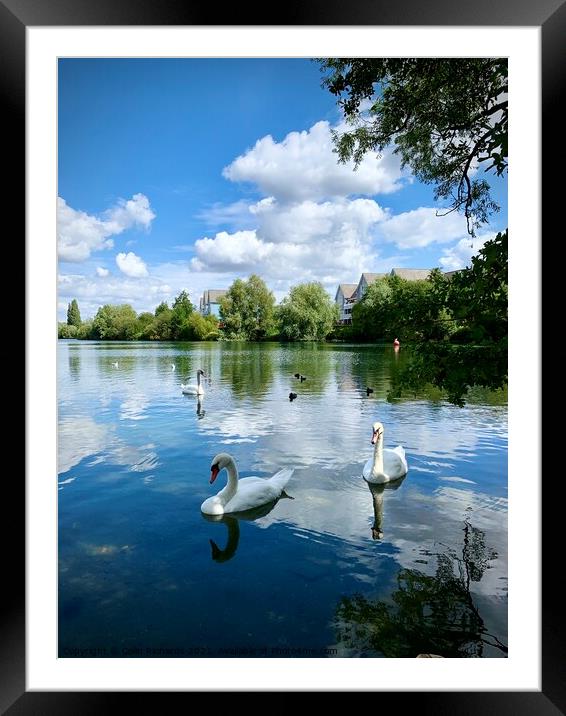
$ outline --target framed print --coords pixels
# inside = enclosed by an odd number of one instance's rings
[[[546,176],[539,195],[539,107],[544,137],[559,135],[554,107],[562,86],[564,6],[555,0],[533,8],[503,1],[480,7],[353,5],[348,15],[334,3],[321,8],[289,8],[295,26],[263,24],[228,10],[223,24],[210,24],[209,13],[174,2],[138,9],[135,3],[102,4],[3,0],[0,9],[8,131],[21,153],[14,165],[26,169],[25,207],[20,183],[12,182],[10,204],[26,216],[27,439],[25,595],[23,566],[4,617],[2,707],[13,713],[103,710],[130,697],[93,692],[138,691],[375,691],[407,701],[417,691],[421,710],[439,712],[557,713],[566,706],[562,671],[563,626],[551,555],[560,522],[538,514],[541,503],[539,276],[532,276],[531,296],[512,291],[540,266],[539,220],[557,194],[557,185]],[[318,150],[339,126],[330,95],[301,115],[293,111],[310,96],[295,63],[306,58],[375,56],[394,57],[405,41],[400,57],[427,57],[427,46],[442,47],[437,57],[509,57],[510,144],[509,223],[521,242],[510,247],[511,307],[509,381],[509,625],[507,634],[507,495],[491,479],[506,463],[506,417],[481,397],[472,425],[464,409],[439,420],[439,398],[416,401],[404,434],[391,424],[396,411],[371,363],[376,354],[347,356],[349,317],[345,312],[376,282],[424,281],[439,255],[448,284],[468,235],[415,239],[411,248],[397,237],[429,210],[411,176],[392,161],[389,177],[363,164],[346,181]],[[329,290],[335,280],[344,315],[333,320],[337,349],[309,355],[292,346],[292,287],[298,281]],[[349,486],[356,421],[365,428],[371,414],[375,457],[368,475],[392,474],[377,446],[406,444],[408,464],[387,488],[371,486],[358,506],[359,480]],[[435,622],[443,638],[406,626],[416,608],[441,613],[447,603],[470,632],[460,642]],[[102,156],[115,174],[133,172],[128,191],[100,185],[96,209],[80,191],[83,176],[95,186]],[[171,342],[232,338],[259,342],[272,334],[284,346],[258,352],[253,346],[235,354],[228,340],[189,350]],[[249,309],[251,295],[270,303],[278,324],[249,324],[238,300]],[[245,103],[235,143],[223,122],[223,103]],[[277,94],[285,96],[289,119],[272,112],[272,131],[256,119]],[[377,224],[387,250],[372,264],[370,246],[347,232],[370,235]],[[392,376],[403,363],[404,333],[383,351]],[[207,144],[198,121],[183,127],[184,106],[200,104],[201,119],[219,146]],[[54,378],[60,362],[49,322],[56,313],[63,339],[65,378]],[[372,603],[362,595],[377,554],[382,583]],[[417,250],[432,243],[440,249],[415,271],[406,267]],[[337,239],[331,253],[316,245],[322,223]],[[363,542],[353,535],[369,504],[373,520]],[[88,323],[95,341],[79,351],[76,329]],[[178,267],[189,262],[196,277],[187,295]],[[474,251],[506,233],[506,218],[492,235],[481,234]],[[180,164],[217,167],[193,181]],[[401,205],[394,191],[403,184],[415,197],[411,205]],[[134,324],[140,348],[118,344]],[[251,491],[241,507],[223,510],[246,486]],[[342,279],[345,264],[336,258],[345,246],[354,269]],[[322,473],[336,486],[331,498],[316,482]],[[194,95],[180,99],[189,65]],[[262,475],[263,484],[238,482],[237,462],[243,477]],[[90,152],[81,154],[78,126],[89,138]],[[206,470],[205,482],[187,482],[186,473]],[[539,573],[541,526],[545,545],[544,577]],[[207,483],[228,481],[228,498]],[[439,526],[431,551],[428,520]],[[174,150],[189,133],[191,151]],[[545,172],[553,162],[545,141]],[[507,211],[505,186],[496,197]],[[445,658],[419,661],[406,657],[431,655]],[[372,619],[379,612],[381,638]],[[328,613],[329,592],[337,609]],[[518,151],[529,139],[533,151]],[[427,474],[439,482],[427,489]],[[60,233],[58,266],[55,227]],[[14,524],[6,539],[22,531]],[[111,94],[97,94],[101,82]]]

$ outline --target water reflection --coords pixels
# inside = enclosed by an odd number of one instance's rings
[[[209,542],[211,547],[211,557],[213,561],[220,563],[226,562],[233,558],[237,551],[240,537],[240,533],[239,520],[254,521],[265,516],[271,512],[281,499],[286,498],[292,499],[284,491],[280,498],[255,508],[237,513],[222,515],[208,515],[201,513],[202,518],[208,522],[222,523],[227,526],[227,540],[224,548],[220,549],[215,541],[209,538]]]
[[[371,528],[372,540],[382,540],[384,535],[383,528],[383,503],[385,490],[397,490],[405,480],[406,475],[399,479],[389,483],[379,484],[367,482],[372,497],[374,516],[374,522]]]
[[[126,644],[223,646],[229,632],[231,643],[244,646],[333,644],[337,603],[346,594],[353,605],[344,630],[373,628],[371,620],[384,609],[383,630],[374,643],[355,636],[351,649],[373,649],[371,656],[421,653],[502,656],[507,638],[507,411],[482,392],[463,409],[411,396],[392,405],[384,400],[392,373],[407,359],[408,346],[396,356],[391,345],[379,346],[186,343],[58,343],[58,399],[60,600],[63,610],[59,627],[60,648],[99,644],[101,634],[120,649]],[[214,454],[226,448],[245,468],[241,475],[271,475],[281,467],[295,467],[291,499],[250,517],[255,524],[242,524],[240,514],[208,519],[225,525],[203,524],[199,514],[208,490],[202,479]],[[406,482],[368,486],[359,473],[369,454],[367,427],[377,419],[386,424],[388,445],[404,444],[411,468]],[[203,398],[182,396],[180,383],[193,382],[199,367],[209,376]],[[449,620],[435,642],[435,620]],[[467,548],[462,547],[463,515],[467,515]],[[358,592],[368,615],[355,609]],[[103,552],[86,551],[81,545],[101,545]],[[81,599],[81,612],[64,609]],[[289,390],[299,393],[296,401],[288,402]],[[495,560],[486,545],[498,552]],[[294,372],[307,377],[302,384]]]
[[[397,589],[387,602],[371,599],[361,594],[343,596],[336,610],[336,626],[338,639],[342,645],[359,653],[377,652],[386,657],[414,657],[420,653],[432,653],[447,657],[481,657],[485,655],[506,656],[508,647],[488,631],[471,592],[472,583],[481,581],[485,572],[497,558],[497,552],[486,545],[485,532],[472,526],[468,518],[463,521],[463,542],[459,549],[448,548],[443,552],[436,553],[437,567],[434,575],[428,575],[417,569],[401,569],[396,576]],[[486,647],[493,653],[484,655]]]
[[[117,377],[119,380],[132,374],[136,367],[137,357],[135,354],[129,354],[126,352],[121,352],[119,358],[112,354],[106,354],[106,351],[101,351],[97,353],[97,363],[100,371],[104,376],[111,375]]]
[[[80,355],[77,353],[69,351],[68,360],[69,370],[69,374],[76,383],[80,378],[80,368],[81,366]]]
[[[281,344],[280,349],[279,372],[284,376],[288,376],[290,388],[300,387],[301,393],[320,393],[325,389],[332,369],[332,361],[333,355],[324,344],[308,342],[299,346],[292,344]],[[299,378],[294,377],[298,372]]]
[[[240,398],[262,399],[273,380],[273,363],[272,352],[269,347],[263,348],[268,344],[246,344],[242,346],[236,343],[229,346],[222,345],[220,356],[220,369],[221,379],[229,383],[235,397]]]
[[[197,404],[196,413],[199,419],[205,418],[204,417],[206,413],[202,406],[203,402],[201,396],[197,396]]]

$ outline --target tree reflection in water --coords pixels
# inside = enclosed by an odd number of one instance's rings
[[[432,576],[415,569],[401,569],[397,576],[397,588],[392,595],[393,604],[372,600],[360,594],[342,598],[336,610],[336,625],[338,640],[343,646],[362,652],[366,651],[379,652],[385,657],[415,657],[420,653],[432,653],[447,657],[482,657],[486,644],[507,655],[507,646],[487,630],[470,591],[471,582],[480,582],[492,559],[497,559],[497,553],[486,546],[484,531],[474,527],[466,518],[463,528],[464,539],[460,554],[452,549],[436,554],[437,564],[436,573]]]

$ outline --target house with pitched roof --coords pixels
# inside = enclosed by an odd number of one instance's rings
[[[377,280],[383,278],[388,274],[385,273],[362,273],[362,274],[356,288],[355,294],[356,302],[362,299],[369,286]]]
[[[338,322],[343,325],[350,324],[352,320],[352,309],[356,299],[353,296],[357,287],[357,284],[339,284],[335,297],[335,302],[338,306],[339,310],[339,317]]]
[[[220,313],[220,300],[227,292],[227,290],[216,290],[213,289],[209,290],[205,290],[199,301],[199,312],[203,315],[213,315],[219,319]]]
[[[392,268],[389,273],[371,273],[365,272],[361,274],[358,284],[340,284],[335,295],[335,301],[339,308],[340,313],[339,324],[352,324],[352,310],[354,305],[363,298],[369,286],[377,280],[389,276],[391,277],[396,276],[402,279],[411,281],[422,280],[426,280],[430,275],[433,269]],[[450,278],[459,271],[448,271],[443,274],[448,278]]]
[[[422,269],[400,268],[392,268],[389,276],[396,276],[402,279],[411,281],[420,280],[426,280],[430,276],[432,269]]]

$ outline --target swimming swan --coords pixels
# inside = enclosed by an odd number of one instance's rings
[[[368,482],[380,484],[386,483],[401,478],[408,472],[408,468],[404,448],[400,445],[392,449],[383,449],[383,435],[384,429],[382,423],[376,422],[372,426],[373,430],[371,444],[375,445],[373,457],[368,460],[364,466],[362,475]]]
[[[201,376],[205,375],[203,369],[197,369],[197,384],[189,384],[185,385],[181,384],[182,393],[189,395],[204,395],[204,389],[201,383]]]
[[[212,459],[210,483],[214,482],[218,474],[224,467],[228,470],[228,484],[216,495],[205,500],[201,506],[201,510],[204,514],[213,515],[221,515],[227,513],[241,512],[255,508],[277,499],[281,496],[294,471],[293,469],[287,468],[280,470],[270,478],[249,477],[239,480],[237,467],[233,458],[228,453],[219,453]]]

